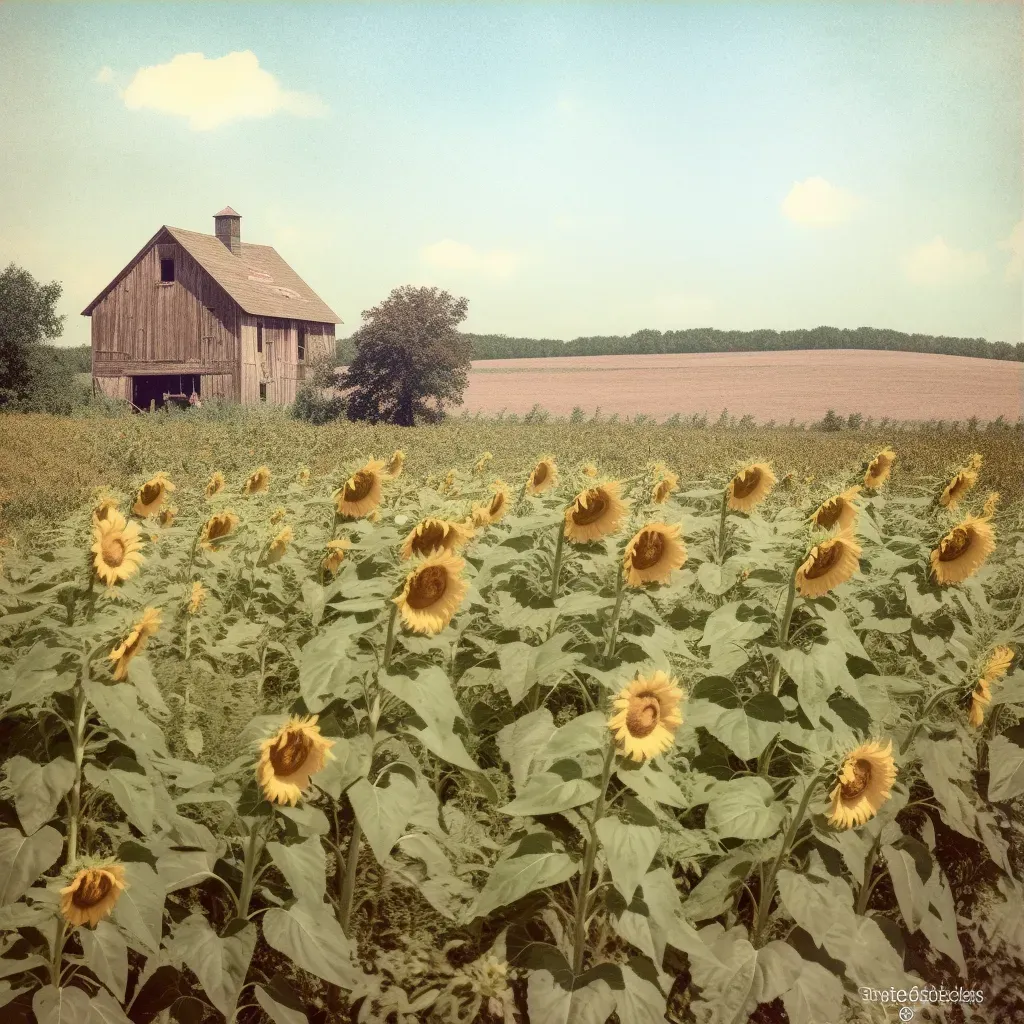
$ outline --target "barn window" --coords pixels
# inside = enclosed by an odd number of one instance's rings
[[[263,353],[263,325],[262,321],[257,321],[257,353]]]
[[[261,382],[259,386],[259,394],[261,402],[266,402],[267,398],[267,385],[265,382]]]
[[[160,260],[161,272],[161,282],[174,282],[175,278],[175,267],[173,258],[163,258]]]
[[[302,363],[305,359],[306,353],[306,330],[304,326],[299,326],[297,330],[297,360]]]

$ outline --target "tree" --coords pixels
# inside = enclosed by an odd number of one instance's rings
[[[458,405],[467,384],[472,342],[456,330],[468,313],[468,301],[436,288],[404,286],[394,290],[382,304],[362,313],[363,325],[351,336],[357,350],[342,379],[349,419],[412,426],[418,421],[437,422],[444,417],[445,404]]]
[[[55,307],[63,289],[59,282],[44,284],[37,282],[29,272],[11,263],[0,275],[0,406],[24,399],[31,392],[36,371],[38,351],[44,341],[57,339],[62,334],[64,317],[56,314]]]

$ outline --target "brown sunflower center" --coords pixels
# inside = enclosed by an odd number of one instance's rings
[[[736,498],[743,498],[749,496],[756,489],[760,482],[762,474],[760,469],[755,468],[747,471],[743,474],[739,474],[732,480],[733,494]]]
[[[429,607],[441,599],[446,592],[448,581],[447,571],[441,565],[429,565],[418,572],[411,582],[407,599],[408,605],[414,609],[419,610]]]
[[[541,462],[534,468],[532,482],[535,487],[540,486],[548,478],[549,470],[547,463]]]
[[[428,554],[436,548],[443,547],[448,531],[444,524],[431,520],[413,539],[411,547],[414,553],[422,555]]]
[[[840,543],[835,541],[824,543],[818,546],[816,552],[812,555],[810,567],[803,572],[806,579],[814,579],[824,576],[833,569],[840,559],[842,554],[842,547]]]
[[[657,697],[650,694],[641,694],[631,697],[626,719],[626,724],[630,735],[636,738],[643,738],[651,734],[659,723],[661,715],[661,707]]]
[[[661,533],[651,530],[646,530],[641,533],[636,542],[631,555],[631,563],[634,569],[639,570],[647,569],[655,565],[661,560],[665,547],[665,538]]]
[[[123,541],[119,538],[109,536],[103,540],[102,549],[103,561],[109,566],[116,568],[122,564],[126,553],[126,549]]]
[[[111,891],[113,883],[108,872],[93,870],[86,875],[72,894],[72,904],[80,909],[88,909],[100,903]]]
[[[844,499],[837,497],[829,500],[822,504],[815,516],[815,524],[824,529],[830,529],[839,519],[842,513],[844,506]]]
[[[868,472],[871,477],[876,477],[884,473],[888,468],[890,464],[890,460],[883,456],[879,456],[870,463]]]
[[[960,557],[971,545],[972,535],[970,531],[961,527],[957,527],[941,540],[939,548],[939,561],[946,562],[953,561]]]
[[[659,503],[664,501],[668,496],[670,492],[670,486],[668,482],[663,480],[656,485],[654,496],[654,500]]]
[[[346,483],[343,494],[345,500],[351,502],[361,501],[369,494],[373,487],[374,479],[373,474],[363,471],[359,471]]]
[[[860,796],[867,788],[871,780],[872,766],[870,762],[864,759],[858,759],[853,765],[853,780],[841,783],[841,795],[844,800],[853,800]]]
[[[603,515],[608,506],[607,496],[598,488],[587,492],[585,500],[577,499],[571,515],[573,521],[576,525],[583,526],[589,525],[599,520]]]
[[[218,539],[227,535],[230,531],[230,521],[216,517],[209,522],[207,531],[209,539]]]
[[[270,761],[276,776],[288,776],[298,770],[305,761],[312,747],[312,741],[302,730],[288,730],[282,742],[278,743],[272,750],[270,754]]]
[[[492,499],[489,508],[489,514],[492,516],[497,515],[503,507],[504,503],[504,495],[499,492]]]
[[[159,482],[149,482],[142,487],[140,491],[140,502],[144,505],[150,505],[157,501],[161,496],[163,492],[163,484]]]

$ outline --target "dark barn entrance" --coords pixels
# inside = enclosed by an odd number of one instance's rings
[[[174,374],[172,375],[149,375],[132,377],[132,403],[138,408],[144,411],[149,411],[151,400],[159,408],[167,404],[182,406],[188,406],[188,401],[193,391],[201,396],[201,376],[197,374]]]

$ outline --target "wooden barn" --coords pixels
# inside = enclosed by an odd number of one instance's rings
[[[271,247],[241,241],[241,216],[229,207],[215,215],[213,235],[163,226],[82,313],[91,317],[92,372],[94,389],[144,409],[170,401],[187,401],[194,391],[202,400],[213,397],[248,403],[291,404],[310,360],[334,351],[336,324],[343,322]]]

